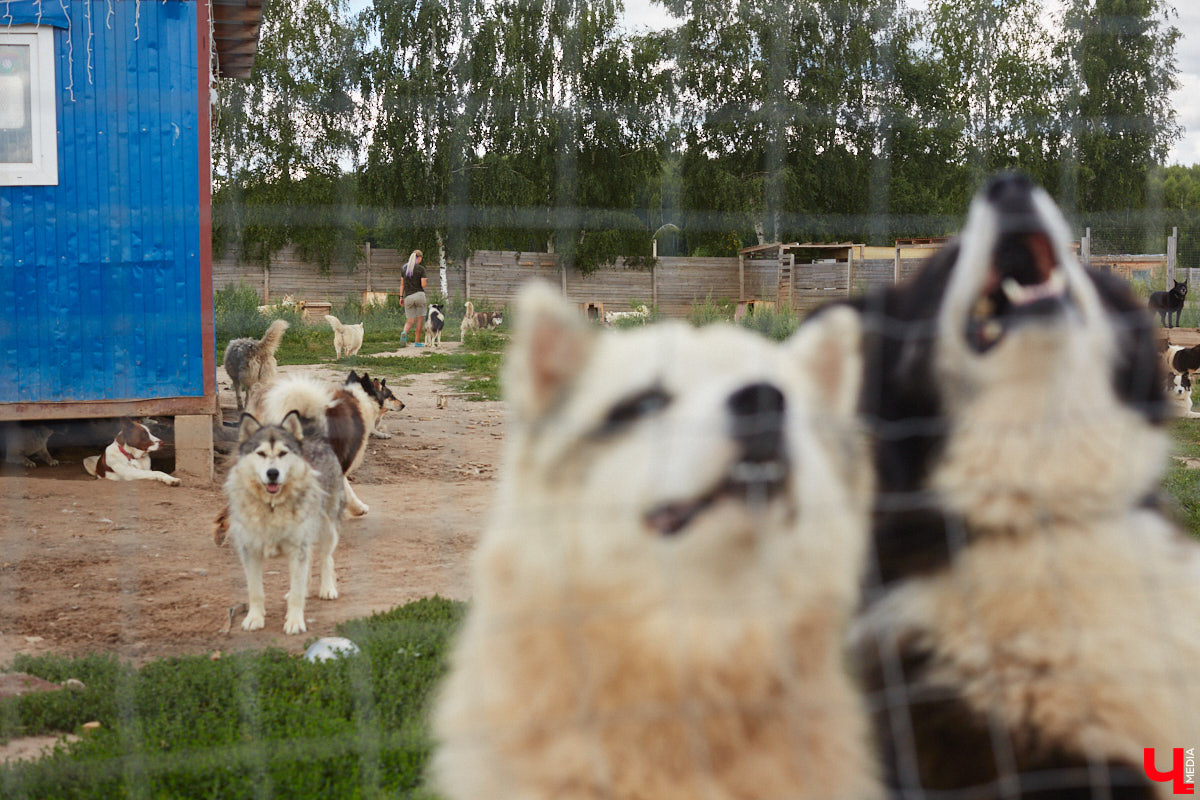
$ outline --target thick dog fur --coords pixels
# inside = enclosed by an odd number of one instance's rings
[[[441,342],[442,334],[445,324],[445,318],[443,306],[440,304],[430,304],[428,310],[425,330],[426,346],[438,346]]]
[[[14,423],[3,424],[5,462],[33,468],[37,466],[33,458],[37,458],[49,466],[57,466],[59,462],[47,450],[48,442],[54,431],[45,424],[26,423]]]
[[[862,409],[874,433],[878,479],[872,585],[852,639],[878,711],[876,722],[892,792],[918,798],[923,792],[1008,787],[998,795],[1047,798],[1166,798],[1171,785],[1149,782],[1142,767],[1143,747],[1189,747],[1200,739],[1200,683],[1194,667],[1200,656],[1200,548],[1161,517],[1154,499],[1168,448],[1159,423],[1167,414],[1151,319],[1120,280],[1083,270],[1070,247],[1070,230],[1049,196],[1020,176],[1001,176],[975,198],[961,236],[932,258],[911,282],[857,302],[864,319],[866,364]]]
[[[258,384],[268,385],[276,375],[277,363],[274,355],[289,324],[286,320],[275,320],[270,325],[261,340],[242,338],[231,340],[227,346],[224,356],[223,363],[233,385],[237,407],[240,412],[245,406],[241,392],[244,388],[249,402],[249,394]]]
[[[358,353],[363,343],[364,333],[364,324],[360,323],[348,325],[343,323],[332,315],[325,315],[325,319],[334,331],[334,339],[335,355],[337,359],[347,356],[352,356]]]
[[[324,419],[304,419],[295,411],[290,411],[277,423],[261,423],[250,414],[243,414],[237,460],[225,480],[230,535],[244,567],[248,591],[248,611],[241,627],[249,632],[265,626],[265,598],[263,588],[263,559],[283,551],[289,559],[290,580],[284,628],[286,635],[306,632],[304,613],[313,547],[317,547],[321,568],[319,598],[333,600],[338,596],[333,557],[338,538],[338,524],[344,506],[343,481],[337,459],[322,431]]]
[[[857,596],[870,493],[870,473],[855,466],[864,455],[853,414],[858,376],[858,332],[853,315],[844,311],[782,346],[730,326],[695,329],[671,323],[624,333],[595,330],[546,286],[524,290],[504,381],[510,413],[506,458],[494,515],[473,561],[473,601],[436,708],[433,727],[440,744],[432,766],[436,788],[447,798],[678,800],[698,798],[877,798],[862,699],[844,670],[842,637]]]
[[[83,464],[86,471],[97,478],[117,481],[132,480],[154,480],[170,486],[180,486],[180,479],[163,472],[152,469],[149,454],[160,449],[162,440],[152,434],[147,426],[130,418],[121,418],[117,435],[101,455],[85,457]]]
[[[475,312],[472,301],[466,301],[463,320],[460,325],[460,333],[463,337],[470,330],[479,330],[497,327],[503,324],[503,312]]]
[[[1185,302],[1188,289],[1188,280],[1180,282],[1176,280],[1171,290],[1151,293],[1148,303],[1149,309],[1159,315],[1161,324],[1165,327],[1178,327],[1180,318]],[[1174,317],[1172,325],[1172,316]]]

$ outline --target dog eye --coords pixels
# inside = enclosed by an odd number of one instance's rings
[[[671,396],[661,388],[652,388],[626,398],[611,409],[597,432],[598,435],[609,435],[617,432],[641,418],[657,413],[666,408],[672,400]]]
[[[265,458],[269,457],[269,454],[265,451],[257,451],[257,455],[263,458]]]

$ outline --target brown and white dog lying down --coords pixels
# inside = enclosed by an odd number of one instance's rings
[[[472,301],[466,301],[464,317],[460,326],[460,331],[464,336],[467,331],[493,328],[503,324],[503,312],[475,312]]]
[[[88,457],[83,461],[86,472],[98,478],[117,481],[128,480],[155,480],[170,486],[180,486],[180,480],[164,472],[152,470],[149,454],[161,448],[162,440],[152,434],[144,424],[127,417],[120,420],[120,428],[114,440],[101,455]]]
[[[373,379],[367,373],[359,374],[351,370],[342,386],[333,386],[306,376],[291,376],[278,381],[262,397],[255,411],[258,416],[269,419],[284,417],[288,411],[295,410],[303,417],[314,419],[323,414],[326,420],[328,439],[342,469],[347,512],[352,516],[364,516],[370,507],[359,499],[347,479],[360,465],[365,455],[369,438],[383,413],[389,410],[402,410],[405,406],[386,384],[386,379]],[[223,543],[228,531],[228,508],[223,508],[215,520],[214,539],[218,545]],[[280,408],[281,402],[287,403],[288,408]]]

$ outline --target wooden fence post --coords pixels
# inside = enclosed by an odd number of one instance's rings
[[[892,265],[892,283],[900,283],[900,245],[896,245],[896,258]]]
[[[1086,268],[1091,266],[1091,245],[1092,243],[1091,228],[1089,227],[1085,229],[1085,234],[1081,242],[1081,250],[1080,255],[1082,264]]]
[[[656,308],[658,304],[657,287],[657,258],[655,258],[651,265],[652,299],[652,306]]]
[[[474,257],[474,252],[468,255],[464,262],[464,300],[470,300],[470,268]]]
[[[369,241],[364,244],[366,267],[366,289],[369,293],[373,291],[372,276],[372,249],[371,244]]]
[[[739,301],[745,301],[744,272],[744,255],[739,252],[738,257],[739,281]]]
[[[1172,286],[1176,275],[1177,255],[1178,227],[1173,227],[1172,234],[1168,239],[1167,246],[1167,284],[1165,288],[1169,290]]]
[[[853,296],[854,274],[854,249],[852,245],[848,250],[847,272],[847,288],[846,293],[847,297]]]
[[[264,296],[263,300],[264,304],[270,304],[270,272],[269,259],[268,263],[263,265],[264,283]]]

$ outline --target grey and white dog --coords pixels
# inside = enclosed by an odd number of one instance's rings
[[[265,424],[248,413],[242,416],[238,457],[224,484],[229,503],[229,530],[244,567],[248,590],[248,613],[241,627],[249,632],[265,627],[265,599],[263,587],[263,559],[283,551],[289,558],[290,580],[284,631],[287,635],[306,632],[304,611],[313,547],[318,545],[321,564],[320,598],[331,600],[337,597],[333,553],[338,541],[338,525],[345,502],[341,468],[326,436],[324,420],[307,420],[292,410],[277,424]]]
[[[240,338],[232,340],[228,343],[223,360],[223,364],[233,385],[237,407],[240,412],[249,401],[250,392],[259,384],[269,384],[275,377],[277,366],[275,353],[289,324],[286,320],[278,319],[273,321],[260,340],[249,338]],[[244,404],[241,391],[244,387],[246,391],[246,401]]]

